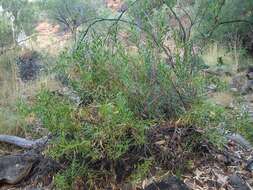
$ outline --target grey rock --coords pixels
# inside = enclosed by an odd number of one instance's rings
[[[253,80],[247,80],[245,84],[243,85],[242,89],[242,93],[245,94],[251,93],[253,89]]]
[[[237,174],[233,174],[233,175],[229,177],[229,183],[234,189],[235,190],[251,190],[251,189],[248,185],[242,178],[242,177]]]
[[[247,161],[246,170],[251,171],[249,172],[253,172],[253,158]]]
[[[62,94],[67,97],[68,97],[68,99],[75,103],[77,105],[81,104],[81,99],[77,94],[77,93],[67,87],[64,87],[62,91]]]
[[[238,92],[238,89],[233,87],[229,90],[232,92]]]
[[[174,176],[167,178],[161,181],[162,182],[153,183],[147,186],[144,190],[189,190],[189,189],[185,183],[176,177]]]
[[[23,154],[25,155],[12,155],[4,156],[0,157],[0,185],[1,183],[12,184],[16,184],[26,177],[27,177],[31,170],[34,164],[38,159],[39,158],[35,155],[28,155]]]
[[[213,84],[210,84],[207,88],[208,90],[213,91],[217,90],[217,85]]]

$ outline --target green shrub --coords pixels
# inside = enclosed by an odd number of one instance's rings
[[[82,178],[85,173],[88,172],[85,167],[85,165],[81,164],[80,163],[80,162],[75,159],[73,159],[71,163],[67,169],[63,172],[58,173],[55,177],[54,180],[54,182],[56,189],[65,190],[75,189],[74,188],[76,181],[77,183],[78,178]],[[81,185],[83,185],[82,183]]]
[[[148,121],[137,119],[127,106],[126,100],[121,94],[117,94],[114,99],[111,99],[110,102],[106,101],[99,103],[93,103],[85,107],[77,109],[66,100],[59,96],[46,91],[43,91],[37,96],[35,104],[30,107],[20,106],[20,110],[24,115],[32,113],[36,114],[37,117],[40,118],[44,126],[50,130],[56,137],[54,141],[48,150],[48,154],[56,159],[60,160],[64,157],[69,169],[58,175],[55,182],[61,186],[63,182],[67,184],[66,188],[72,186],[74,181],[73,179],[78,176],[84,176],[88,179],[96,178],[95,176],[92,177],[89,175],[93,173],[93,166],[87,163],[81,168],[86,168],[86,173],[72,168],[75,167],[80,168],[79,166],[84,164],[85,161],[96,162],[103,160],[107,160],[113,163],[121,160],[123,155],[133,147],[143,146],[145,143],[145,131]]]
[[[74,105],[65,97],[43,90],[37,97],[35,102],[27,113],[34,113],[55,136],[55,140],[47,151],[51,156],[59,160],[64,159],[68,169],[57,176],[55,182],[58,186],[63,186],[66,182],[66,188],[71,188],[76,178],[80,176],[84,178],[91,189],[97,182],[107,178],[111,179],[116,163],[124,160],[124,156],[134,148],[144,147],[146,140],[145,132],[152,123],[177,117],[190,108],[192,103],[199,95],[198,91],[204,83],[198,72],[198,67],[191,69],[193,60],[190,52],[181,57],[179,52],[173,54],[175,64],[173,68],[161,55],[163,51],[160,45],[163,41],[166,34],[166,13],[165,7],[161,13],[155,9],[152,13],[156,16],[143,27],[150,29],[153,24],[162,31],[158,37],[156,46],[150,33],[146,32],[145,40],[142,39],[140,31],[128,24],[117,25],[115,30],[115,23],[105,24],[110,32],[90,30],[83,41],[79,41],[72,52],[63,52],[54,68],[54,72],[67,81],[69,88],[77,93],[82,100],[82,104],[78,107]],[[151,166],[151,162],[144,159],[143,164],[135,165],[131,179],[135,181],[140,181]],[[132,52],[124,42],[117,39],[120,32],[129,32],[129,43],[136,48],[137,52]],[[110,168],[99,170],[94,165],[103,162],[110,163]],[[179,49],[183,46],[180,40],[176,43]],[[85,168],[85,172],[73,169],[79,167]],[[142,21],[147,22],[147,17]],[[185,50],[190,51],[187,46]]]
[[[48,150],[48,154],[60,161],[63,157],[70,170],[73,159],[75,164],[86,167],[86,172],[84,173],[77,171],[70,175],[67,170],[57,176],[55,183],[61,186],[65,182],[67,187],[72,187],[74,182],[73,178],[80,176],[85,177],[87,183],[91,188],[96,181],[105,177],[112,177],[111,173],[114,165],[123,158],[130,151],[132,147],[142,147],[146,141],[145,133],[148,128],[153,122],[157,122],[162,119],[168,119],[173,117],[177,117],[185,111],[184,106],[189,106],[197,94],[195,85],[199,84],[199,80],[196,75],[190,74],[180,63],[180,58],[177,62],[177,66],[173,72],[169,65],[165,63],[163,59],[159,58],[151,47],[142,48],[139,53],[133,56],[124,46],[118,43],[112,52],[103,39],[96,37],[92,41],[84,43],[79,50],[73,53],[66,53],[61,56],[55,68],[61,74],[68,76],[68,80],[71,88],[76,91],[85,103],[78,108],[65,97],[44,90],[37,96],[33,105],[29,108],[21,107],[25,114],[33,113],[40,119],[44,126],[50,130],[55,136],[55,140]],[[92,165],[92,164],[105,160],[112,164],[109,170],[104,170],[99,173]],[[139,181],[142,177],[138,171],[143,169],[148,170],[148,166],[144,165],[136,168],[136,176],[130,179]]]
[[[68,76],[68,80],[74,90],[78,92],[80,97],[84,99],[88,97],[94,101],[103,101],[114,97],[120,91],[127,99],[127,103],[129,107],[137,116],[147,118],[169,118],[178,115],[184,111],[183,107],[191,103],[195,96],[197,96],[197,91],[194,82],[198,75],[190,73],[187,68],[188,63],[184,64],[178,58],[177,66],[174,70],[161,58],[157,57],[155,50],[148,46],[140,49],[138,53],[133,56],[119,43],[115,45],[113,53],[107,44],[100,37],[96,36],[91,42],[87,41],[78,52],[73,55],[64,54],[57,64],[56,69],[62,75]]]

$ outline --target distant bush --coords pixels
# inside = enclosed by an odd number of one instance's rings
[[[83,24],[88,22],[96,15],[96,11],[95,7],[91,6],[92,5],[92,1],[75,0],[45,0],[47,1],[43,2],[43,7],[51,19],[59,24],[65,29],[69,30],[73,35],[76,35],[77,29],[77,28]]]
[[[30,2],[27,0],[10,0],[6,1],[4,0],[0,0],[0,5],[1,5],[3,9],[3,13],[9,15],[9,23],[11,23],[10,18],[11,15],[13,18],[14,29],[15,29],[14,33],[15,39],[17,39],[19,32],[25,32],[26,35],[30,35],[33,31],[35,25],[38,20],[40,12],[36,2]]]
[[[37,52],[33,51],[29,51],[18,57],[17,63],[19,70],[19,75],[22,81],[28,82],[27,81],[36,79],[39,73],[42,68],[41,61],[41,55]]]
[[[4,48],[2,47],[8,46],[13,42],[12,31],[10,22],[7,17],[6,17],[2,15],[1,14],[0,21],[0,48]],[[1,54],[1,49],[0,50],[0,56]]]
[[[217,1],[213,1],[211,2],[207,0],[197,0],[193,2],[192,9],[194,14],[203,14],[202,20],[199,20],[201,24],[199,24],[195,31],[197,35],[201,34],[207,41],[207,39],[211,40],[231,46],[235,46],[230,42],[235,43],[235,40],[238,46],[240,42],[244,42],[244,46],[245,45],[252,43],[252,39],[248,36],[252,36],[253,16],[252,9],[253,5],[253,1],[239,1],[235,0]]]

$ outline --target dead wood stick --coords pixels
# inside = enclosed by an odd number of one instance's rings
[[[18,137],[16,136],[4,135],[0,135],[0,142],[11,144],[12,144],[19,147],[27,149],[30,149],[38,146],[42,146],[46,144],[48,142],[49,138],[49,136],[46,136],[36,140],[30,140],[23,138]]]

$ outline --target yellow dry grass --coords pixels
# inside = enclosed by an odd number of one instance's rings
[[[209,100],[218,105],[225,107],[229,107],[233,104],[234,100],[234,98],[232,94],[228,92],[217,92],[210,95],[212,96],[210,96]]]
[[[217,61],[218,57],[222,57],[222,61],[223,60],[225,64],[231,64],[235,63],[235,61],[231,55],[227,52],[226,51],[224,48],[220,47],[216,44],[215,44],[211,46],[207,49],[207,50],[203,56],[203,58],[206,64],[213,66],[217,65]]]
[[[218,59],[219,57],[223,59],[222,60],[226,69],[233,73],[237,73],[237,69],[245,66],[252,65],[253,63],[253,59],[249,56],[242,56],[241,51],[242,50],[234,48],[232,52],[232,50],[230,51],[216,44],[214,44],[210,46],[209,47],[202,56],[203,59],[205,63],[211,67],[216,67],[218,63]]]

